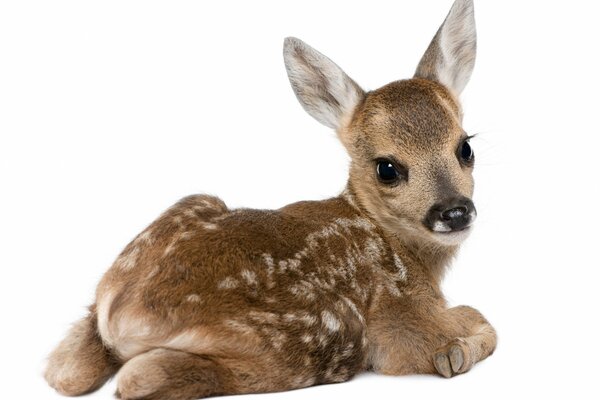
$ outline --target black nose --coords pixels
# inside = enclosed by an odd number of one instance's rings
[[[464,197],[460,197],[436,204],[429,210],[424,222],[429,229],[436,232],[451,232],[463,230],[472,223],[476,214],[475,207],[472,201]]]
[[[468,207],[464,206],[459,206],[457,207],[451,208],[446,210],[441,213],[441,219],[444,221],[451,221],[460,219],[469,213]]]

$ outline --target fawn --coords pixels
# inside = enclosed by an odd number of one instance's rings
[[[446,378],[465,372],[494,352],[497,338],[494,329],[478,311],[468,306],[448,308],[440,287],[445,268],[469,232],[476,215],[472,197],[474,155],[461,125],[462,111],[457,99],[470,77],[475,62],[476,34],[472,0],[457,0],[419,63],[414,78],[395,82],[366,93],[333,62],[295,37],[284,40],[284,59],[290,82],[303,108],[318,121],[335,130],[352,159],[347,187],[340,196],[322,201],[303,201],[275,210],[228,209],[220,199],[206,195],[189,196],[176,203],[128,244],[98,285],[95,303],[51,354],[44,378],[63,395],[80,395],[97,389],[116,373],[117,396],[123,399],[190,399],[215,395],[280,391],[347,380],[364,369],[392,375],[439,373]]]

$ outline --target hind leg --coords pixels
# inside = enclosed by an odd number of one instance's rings
[[[96,390],[106,382],[118,369],[118,364],[104,346],[97,331],[96,315],[93,309],[88,316],[75,324],[64,339],[50,355],[44,376],[49,385],[64,395],[72,396],[81,395]]]
[[[238,393],[232,382],[230,371],[211,359],[182,351],[159,348],[146,352],[131,359],[122,367],[117,376],[117,397],[126,400],[190,400],[208,396]]]

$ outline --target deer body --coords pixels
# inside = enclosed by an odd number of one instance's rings
[[[283,50],[290,80],[303,107],[318,120],[336,129],[352,158],[348,187],[340,196],[327,200],[294,203],[278,210],[229,210],[219,198],[205,195],[187,196],[164,213],[127,246],[100,282],[90,314],[76,325],[51,356],[45,379],[62,394],[75,395],[93,391],[117,372],[118,396],[125,399],[189,399],[213,395],[278,391],[343,381],[368,368],[387,374],[438,373],[447,377],[466,371],[493,352],[497,340],[493,328],[477,310],[463,306],[448,309],[440,287],[443,272],[467,233],[475,216],[472,193],[470,148],[460,125],[461,113],[457,98],[472,70],[474,45],[471,1],[458,0],[423,58],[414,79],[395,82],[367,94],[327,58],[296,39],[287,39]]]

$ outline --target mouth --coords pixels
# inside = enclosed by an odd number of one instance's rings
[[[447,245],[455,245],[459,244],[467,238],[470,234],[472,230],[472,225],[470,225],[459,229],[440,232],[441,231],[434,231],[432,232],[437,241]]]
[[[434,233],[444,235],[450,235],[459,233],[470,230],[472,226],[473,225],[470,225],[457,229],[445,231],[434,231]]]

